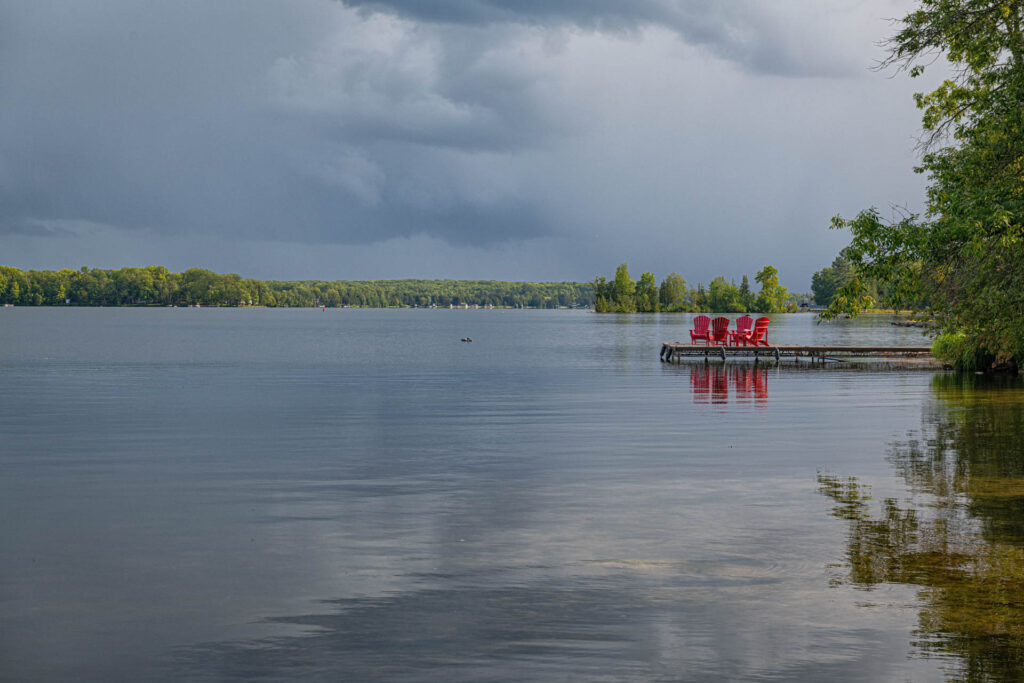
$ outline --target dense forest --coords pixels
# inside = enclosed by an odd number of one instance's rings
[[[177,274],[162,266],[105,270],[99,269],[24,271],[8,266],[0,266],[0,304],[35,306],[60,305],[89,306],[201,306],[336,307],[420,307],[462,305],[547,308],[588,306],[593,302],[592,287],[585,283],[560,282],[548,283],[452,280],[298,281],[265,281],[243,278],[236,274],[221,274],[196,267]]]
[[[797,308],[796,297],[779,284],[778,270],[771,266],[766,266],[754,277],[761,290],[756,293],[751,290],[748,277],[744,274],[739,286],[721,276],[712,279],[706,288],[701,282],[694,288],[688,286],[686,280],[673,271],[658,285],[653,274],[645,271],[635,283],[628,272],[628,264],[621,263],[612,282],[600,277],[593,282],[594,308],[596,312],[673,312],[682,311],[705,312],[795,312]]]

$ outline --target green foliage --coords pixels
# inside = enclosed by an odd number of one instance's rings
[[[858,271],[850,259],[851,247],[846,247],[833,261],[831,265],[816,272],[811,280],[811,292],[815,302],[827,307],[833,305],[838,295],[847,297],[844,301],[849,300],[852,290],[846,289],[856,278],[860,280],[859,285],[853,285],[862,301],[863,307],[869,307],[880,301],[887,301],[891,299],[887,287],[877,279]],[[901,301],[893,304],[893,308],[920,308],[922,304],[917,301]],[[833,220],[843,221],[842,217]]]
[[[592,285],[595,299],[594,308],[595,312],[603,313],[606,312],[611,312],[611,300],[613,297],[611,287],[604,277],[602,276],[595,279]]]
[[[761,284],[761,289],[756,301],[756,311],[769,314],[783,311],[790,307],[788,289],[779,285],[778,270],[772,266],[766,265],[755,277],[756,281]]]
[[[24,271],[8,266],[0,266],[0,302],[21,305],[62,305],[97,306],[168,305],[304,307],[319,306],[387,307],[446,306],[457,304],[547,308],[588,305],[592,300],[592,287],[586,284],[439,280],[323,281],[263,281],[243,278],[236,274],[220,274],[204,269],[194,268],[175,274],[162,266],[110,270],[92,269],[49,271]]]
[[[688,296],[687,283],[681,276],[672,271],[662,282],[659,289],[659,301],[661,310],[666,311],[682,311],[686,310]]]
[[[746,312],[747,308],[743,302],[740,290],[733,284],[727,281],[722,276],[717,276],[708,285],[707,304],[712,312]]]
[[[956,368],[967,371],[972,371],[985,369],[991,366],[995,359],[992,355],[981,349],[964,330],[940,334],[935,340],[932,349],[933,356],[943,362]]]
[[[641,312],[657,312],[659,308],[658,288],[653,274],[645,271],[636,285],[635,292],[636,311]]]
[[[749,312],[755,307],[756,301],[756,297],[751,290],[747,274],[743,274],[739,289],[740,297],[740,301],[745,310]]]
[[[695,310],[701,312],[710,312],[707,290],[704,288],[703,283],[698,282],[698,286],[694,293],[693,299],[695,304]]]
[[[613,307],[616,312],[636,312],[635,286],[628,271],[628,264],[622,263],[617,268],[614,282],[612,284],[612,303]]]
[[[856,275],[837,290],[825,317],[858,312],[871,303],[865,280],[872,277],[886,285],[885,301],[894,308],[914,304],[930,309],[938,332],[953,334],[941,346],[961,369],[985,357],[1010,364],[1024,362],[1024,34],[1021,30],[1024,8],[1021,2],[982,2],[978,0],[922,0],[920,8],[903,19],[901,28],[890,42],[891,52],[887,62],[918,76],[939,52],[953,64],[953,77],[931,92],[917,95],[925,133],[920,171],[929,177],[926,216],[902,215],[884,222],[875,208],[863,211],[850,221],[836,217],[832,226],[849,229],[853,237],[848,256]]]
[[[591,282],[595,312],[616,312],[623,313],[664,311],[668,312],[691,311],[722,313],[740,313],[754,310],[768,312],[795,312],[798,308],[790,300],[788,290],[778,284],[778,270],[768,265],[758,274],[758,281],[762,283],[761,297],[756,296],[750,291],[749,278],[744,274],[740,287],[720,276],[713,279],[707,288],[700,282],[695,289],[688,288],[686,280],[673,271],[657,287],[653,273],[644,273],[638,282],[633,283],[628,271],[628,263],[618,265],[614,281],[609,282],[602,276]]]
[[[818,305],[829,306],[834,298],[837,291],[848,283],[854,276],[853,267],[849,260],[841,253],[833,260],[832,265],[814,273],[811,284],[814,300]]]

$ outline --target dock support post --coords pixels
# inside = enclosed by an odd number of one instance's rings
[[[723,362],[726,360],[726,352],[724,347],[720,347],[720,352],[721,358]]]

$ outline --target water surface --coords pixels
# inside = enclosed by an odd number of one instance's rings
[[[0,309],[0,673],[11,680],[222,679],[401,680],[903,680],[942,677],[965,660],[963,650],[918,647],[927,597],[913,581],[850,580],[851,517],[836,518],[822,476],[870,487],[875,501],[908,497],[908,475],[891,453],[937,411],[935,372],[908,368],[660,364],[660,342],[686,338],[688,315],[603,316],[573,311],[70,309]],[[769,338],[780,343],[921,344],[921,333],[874,318],[816,327],[810,315],[776,316]]]
[[[849,585],[869,596],[881,587],[902,584],[917,587],[920,608],[913,646],[918,654],[949,660],[945,672],[952,678],[975,681],[1024,679],[1024,445],[1024,387],[1018,377],[934,376],[920,426],[892,444],[888,459],[906,485],[905,496],[874,501],[870,488],[853,476],[820,475],[821,492],[837,503],[831,514],[848,522],[846,558],[835,567],[834,584]]]

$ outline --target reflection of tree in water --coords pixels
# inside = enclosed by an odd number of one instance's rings
[[[922,605],[916,646],[923,652],[959,656],[963,668],[954,675],[967,680],[1024,680],[1024,389],[1017,378],[995,381],[977,377],[938,376],[932,384],[936,399],[924,415],[921,438],[894,444],[890,460],[914,493],[928,497],[928,505],[904,507],[891,499],[883,501],[880,516],[870,514],[870,492],[855,479],[819,474],[819,490],[837,502],[832,514],[849,521],[846,565],[849,583],[866,590],[884,582],[919,585]]]

